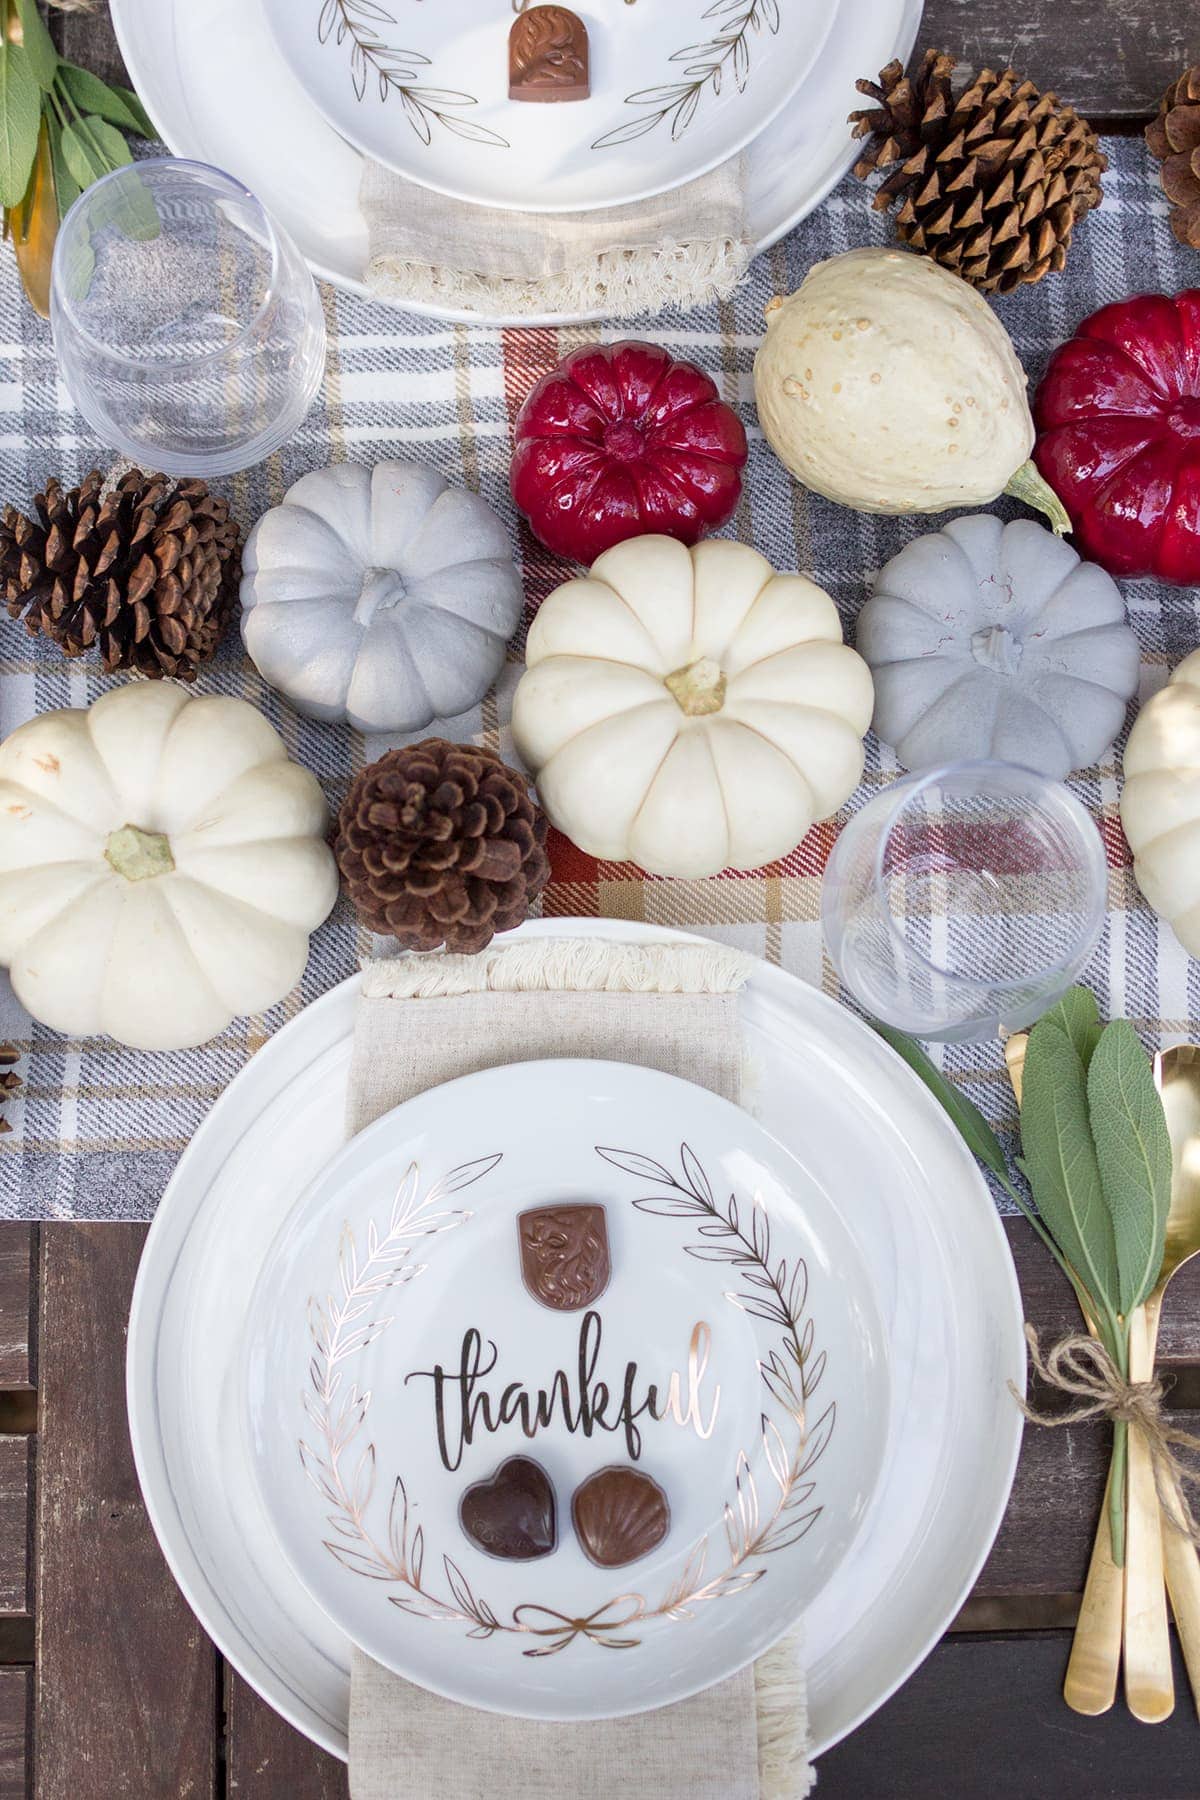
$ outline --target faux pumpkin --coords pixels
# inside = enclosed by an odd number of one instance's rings
[[[1004,523],[992,516],[975,514],[912,542],[882,569],[858,621],[856,645],[872,669],[875,687],[874,729],[911,771],[983,757],[1015,762],[1057,779],[1096,761],[1117,736],[1138,681],[1139,651],[1118,587],[1107,574],[1032,520]]]
[[[802,576],[778,573],[750,547],[714,538],[690,550],[670,538],[650,535],[621,545],[600,556],[588,576],[562,585],[545,600],[528,635],[527,670],[516,690],[512,728],[518,752],[535,773],[539,796],[553,823],[581,848],[600,858],[633,861],[653,873],[690,877],[710,875],[727,866],[755,868],[792,850],[814,822],[835,811],[861,777],[872,696],[870,675],[860,656],[843,644],[836,610],[828,595]]]
[[[1169,922],[1189,955],[1200,958],[1200,649],[1189,654],[1173,671],[1166,686],[1144,704],[1128,738],[1124,760],[1124,784],[1120,805],[1122,826],[1134,856],[1134,875],[1152,909]]]
[[[1037,464],[1064,501],[1081,551],[1118,576],[1150,575],[1180,585],[1200,585],[1200,288],[1170,296],[1148,294],[1105,307],[1082,323],[1075,336],[1054,353],[1036,395]]]
[[[705,371],[653,344],[627,340],[611,346],[587,345],[573,351],[532,389],[515,422],[511,483],[514,500],[543,544],[559,554],[587,565],[613,545],[635,535],[664,533],[690,545],[727,522],[737,505],[747,448],[744,428]]]
[[[338,893],[335,865],[323,837],[327,811],[314,775],[288,760],[283,742],[265,719],[247,702],[223,697],[191,698],[181,687],[165,682],[128,684],[107,693],[89,708],[48,711],[15,730],[0,747],[0,962],[8,966],[16,995],[36,1019],[78,1037],[104,1033],[140,1049],[165,1050],[201,1043],[224,1029],[235,1015],[265,1010],[292,990],[306,964],[309,934],[328,914]]]
[[[409,462],[388,460],[371,468],[342,463],[305,475],[256,524],[244,549],[241,628],[245,647],[265,680],[308,716],[369,731],[409,732],[464,711],[480,700],[501,670],[506,644],[520,617],[523,593],[504,524],[485,499],[449,485],[435,469]]]
[[[891,514],[929,513],[986,504],[1005,491],[1044,511],[1059,532],[1069,528],[1064,509],[1029,461],[1035,433],[1026,395],[1026,377],[1001,321],[985,299],[962,279],[925,257],[897,250],[864,247],[815,265],[791,298],[771,300],[766,310],[767,332],[755,358],[755,391],[760,423],[775,453],[803,486],[858,511]]]

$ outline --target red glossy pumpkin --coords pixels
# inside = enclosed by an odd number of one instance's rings
[[[690,545],[729,520],[737,504],[748,447],[743,427],[704,371],[651,344],[628,340],[611,346],[589,345],[572,352],[531,390],[517,415],[511,477],[513,498],[542,544],[562,555],[588,565],[611,546],[636,535],[661,532]]]
[[[1154,575],[1173,584],[1200,584],[1200,288],[1174,296],[1146,295],[1106,307],[1083,322],[1074,338],[1055,351],[1035,398],[1034,414],[1039,436],[1034,455],[1039,471],[1057,492],[1071,517],[1076,546],[1084,556],[1120,576]]]

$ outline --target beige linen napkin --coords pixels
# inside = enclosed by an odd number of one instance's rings
[[[368,227],[367,285],[376,297],[516,317],[562,312],[602,313],[618,319],[674,305],[685,309],[731,293],[754,254],[744,218],[743,158],[737,156],[710,173],[672,191],[631,205],[585,213],[522,213],[482,207],[448,198],[366,160],[360,186],[360,206]]]
[[[498,1064],[558,1057],[588,1057],[634,1062],[680,1075],[736,1102],[740,1097],[742,1058],[737,999],[751,960],[721,945],[634,945],[547,937],[487,951],[477,956],[409,956],[367,964],[357,1015],[349,1086],[348,1129],[356,1132],[402,1101],[446,1079]],[[507,1718],[454,1704],[401,1679],[355,1650],[351,1675],[350,1790],[357,1800],[650,1800],[804,1800],[815,1780],[807,1755],[806,1689],[798,1633],[737,1675],[689,1700],[635,1717],[567,1724]]]

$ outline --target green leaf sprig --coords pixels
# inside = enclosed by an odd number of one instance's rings
[[[123,132],[154,138],[155,129],[135,93],[61,59],[34,0],[0,0],[0,204],[5,214],[5,233],[13,237],[27,295],[39,313],[48,313],[49,260],[59,222],[82,192],[100,177],[134,160]],[[157,222],[141,218],[140,235],[152,235]]]
[[[1071,1282],[1087,1321],[1124,1377],[1128,1374],[1130,1317],[1155,1287],[1161,1270],[1171,1189],[1172,1153],[1166,1120],[1149,1061],[1132,1027],[1124,1020],[1101,1025],[1095,998],[1086,989],[1074,988],[1032,1027],[1025,1055],[1020,1112],[1021,1150],[1019,1165],[1028,1180],[1036,1212],[1012,1183],[1000,1142],[978,1109],[941,1075],[917,1043],[883,1024],[875,1027],[925,1083],[949,1115],[972,1153],[988,1168],[1033,1227]],[[1123,1563],[1127,1425],[1115,1421],[1110,1516],[1114,1561]]]

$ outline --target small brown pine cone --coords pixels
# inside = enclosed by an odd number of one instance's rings
[[[1162,186],[1170,205],[1169,220],[1174,233],[1181,243],[1200,250],[1200,63],[1185,71],[1167,90],[1161,101],[1158,114],[1146,129],[1146,140],[1151,152],[1161,165],[1159,173]]]
[[[0,589],[11,617],[24,616],[27,633],[51,638],[70,659],[97,647],[104,671],[135,670],[146,676],[193,680],[199,664],[212,655],[236,608],[240,575],[239,534],[226,502],[197,479],[172,480],[133,469],[106,491],[103,475],[93,470],[79,487],[67,491],[53,478],[35,499],[32,519],[8,505],[0,519]]]
[[[334,848],[341,874],[359,917],[374,932],[394,935],[405,948],[473,953],[484,948],[496,934],[521,924],[549,877],[546,818],[532,798],[526,779],[488,749],[430,738],[414,746],[390,750],[356,776],[340,809]]]
[[[0,1045],[0,1107],[9,1095],[23,1085],[21,1078],[16,1074],[14,1066],[19,1060],[20,1052],[15,1045],[6,1042]],[[0,1115],[0,1134],[6,1134],[12,1131],[12,1126],[6,1118]]]
[[[850,114],[854,137],[865,141],[854,172],[861,179],[890,170],[874,194],[875,210],[897,208],[894,227],[900,239],[987,293],[1004,293],[1064,267],[1075,223],[1102,199],[1100,176],[1108,165],[1091,127],[1052,93],[1044,94],[1009,68],[1000,74],[986,68],[955,98],[952,81],[955,59],[931,49],[911,80],[897,60],[882,71],[878,82],[859,80],[856,87],[876,104]]]

